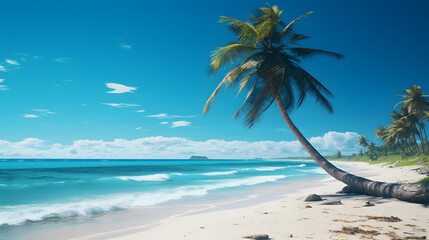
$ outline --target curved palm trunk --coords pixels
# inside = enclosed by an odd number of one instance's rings
[[[297,128],[291,120],[284,107],[280,97],[276,97],[276,102],[286,123],[298,140],[316,162],[321,167],[334,178],[367,195],[391,198],[395,198],[406,201],[421,203],[429,203],[429,184],[402,184],[377,182],[348,173],[336,167],[324,158],[306,139]]]

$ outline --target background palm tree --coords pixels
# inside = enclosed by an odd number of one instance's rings
[[[358,140],[358,144],[362,147],[363,147],[364,151],[365,154],[365,149],[369,146],[368,142],[367,137],[362,135],[363,136],[360,136]]]
[[[429,151],[429,144],[427,136],[425,129],[425,125],[424,122],[425,116],[429,110],[429,103],[428,99],[429,95],[424,95],[421,90],[420,86],[410,86],[411,89],[404,89],[405,95],[399,95],[405,99],[396,105],[402,104],[402,108],[406,109],[410,114],[414,114],[419,128],[419,134],[421,138],[423,150],[424,150],[424,143],[425,141],[427,146]]]
[[[308,95],[312,96],[326,109],[332,113],[332,107],[326,97],[332,94],[317,80],[300,66],[301,61],[310,59],[315,56],[324,55],[337,58],[342,58],[342,54],[311,48],[304,48],[294,46],[300,41],[310,37],[294,32],[294,27],[298,20],[312,13],[306,13],[286,25],[280,18],[282,11],[276,6],[271,7],[267,3],[267,7],[256,9],[247,23],[228,17],[221,16],[220,22],[225,22],[230,30],[236,35],[237,41],[226,46],[218,48],[213,52],[210,65],[213,76],[224,66],[228,63],[232,65],[236,63],[223,79],[206,103],[203,113],[207,113],[214,99],[222,87],[227,87],[239,85],[239,94],[246,86],[249,90],[242,106],[233,117],[237,117],[242,111],[246,112],[245,124],[251,127],[270,106],[275,101],[285,122],[302,145],[317,163],[330,175],[361,192],[371,195],[396,198],[415,202],[429,202],[429,187],[424,188],[422,184],[418,185],[402,184],[388,184],[380,182],[376,182],[350,174],[337,168],[324,158],[305,138],[291,120],[288,113],[300,106]]]

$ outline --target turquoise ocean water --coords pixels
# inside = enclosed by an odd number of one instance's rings
[[[105,214],[135,207],[151,206],[179,199],[206,196],[222,191],[231,191],[257,185],[280,184],[293,179],[306,178],[323,174],[318,165],[310,161],[278,161],[256,160],[109,160],[72,160],[8,159],[0,161],[0,230],[9,226],[23,225],[48,221]]]

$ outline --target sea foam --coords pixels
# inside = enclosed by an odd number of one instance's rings
[[[115,177],[118,179],[125,181],[166,181],[170,179],[170,175],[168,174],[155,174],[151,175],[133,176],[123,176]]]
[[[228,175],[236,174],[238,172],[236,171],[225,171],[221,172],[211,172],[203,173],[200,175],[209,176],[213,176]]]
[[[172,200],[180,199],[186,196],[200,196],[205,195],[210,191],[225,188],[254,185],[269,182],[273,182],[287,177],[284,175],[273,175],[271,176],[265,176],[249,177],[241,179],[235,179],[213,180],[208,183],[200,185],[189,185],[170,189],[166,189],[152,192],[104,196],[98,199],[83,200],[78,202],[58,204],[38,204],[11,206],[0,208],[0,225],[16,225],[28,222],[34,222],[47,220],[51,219],[66,218],[81,216],[96,215],[132,207],[140,207],[153,205]],[[136,176],[141,177],[153,176],[154,175]],[[162,174],[154,174],[157,175],[164,175]]]

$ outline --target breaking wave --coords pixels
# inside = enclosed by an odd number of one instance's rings
[[[58,204],[37,204],[0,207],[0,225],[16,225],[28,222],[48,221],[55,219],[72,218],[70,217],[97,215],[120,210],[132,207],[140,207],[153,205],[172,200],[180,199],[186,196],[201,196],[205,195],[210,191],[225,188],[254,185],[269,182],[273,182],[287,177],[284,175],[273,175],[271,176],[265,176],[249,177],[242,179],[228,179],[212,181],[206,184],[198,185],[190,185],[169,189],[161,190],[153,192],[116,195],[106,195],[101,198],[85,200],[78,202]],[[137,181],[148,181],[144,179],[159,179],[165,179],[166,174],[155,174],[151,175],[132,177],[121,177],[126,180],[139,179]]]

